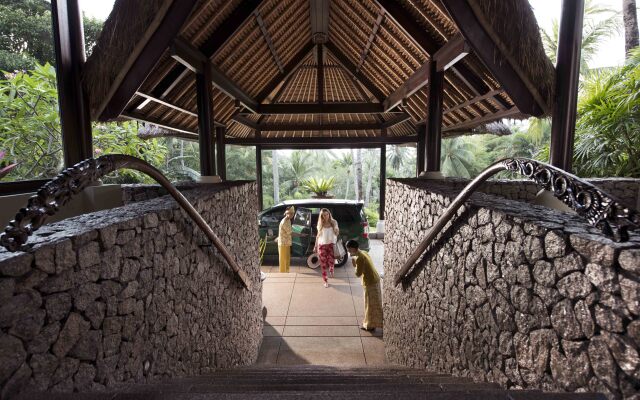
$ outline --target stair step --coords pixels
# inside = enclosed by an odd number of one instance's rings
[[[342,376],[331,377],[321,376],[306,376],[302,377],[274,377],[270,378],[266,377],[235,377],[231,378],[219,377],[206,377],[196,378],[174,379],[163,381],[162,384],[175,384],[180,385],[189,384],[234,385],[267,385],[276,383],[281,385],[304,384],[348,384],[370,383],[385,384],[421,383],[440,384],[469,383],[473,383],[473,380],[468,378],[458,378],[449,376],[437,377],[390,377],[378,376],[374,377]]]
[[[396,400],[400,397],[404,400],[474,400],[478,399],[489,400],[606,400],[605,395],[589,393],[544,393],[540,391],[519,391],[489,390],[478,392],[471,391],[465,392],[456,391],[440,392],[402,392],[382,390],[377,392],[365,391],[347,391],[343,392],[323,391],[310,392],[306,391],[291,391],[262,393],[258,392],[238,393],[128,393],[44,393],[30,394],[19,396],[15,400],[155,400],[262,400],[317,399],[329,399],[336,400],[362,398],[370,400]]]

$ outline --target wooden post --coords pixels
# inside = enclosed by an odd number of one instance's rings
[[[442,112],[443,95],[444,71],[438,71],[437,66],[435,62],[430,62],[430,70],[428,94],[428,108],[426,136],[426,172],[440,172],[440,166],[441,144],[442,138],[441,132],[443,111]]]
[[[256,145],[256,178],[258,194],[258,202],[259,210],[262,210],[264,205],[263,200],[263,190],[262,167],[262,145]],[[258,130],[256,130],[255,134],[257,138],[261,138],[261,132]]]
[[[385,218],[384,214],[385,210],[386,181],[386,145],[382,145],[380,149],[380,180],[379,184],[380,188],[379,209],[379,220],[384,220]]]
[[[84,38],[83,25],[78,0],[51,0],[52,18],[56,59],[56,72],[62,136],[65,167],[70,167],[83,160],[92,157],[92,143],[91,120],[89,106],[81,84],[81,71],[85,62]]]
[[[214,122],[212,106],[212,89],[211,68],[206,64],[201,72],[196,72],[196,81],[197,103],[198,115],[199,137],[200,171],[202,177],[210,177],[216,175],[216,166],[214,148],[214,137],[213,132]]]
[[[217,163],[217,172],[222,180],[226,180],[226,149],[225,138],[226,128],[222,127],[216,127],[216,151],[217,155],[216,159]]]
[[[425,141],[426,143],[426,123],[418,126],[417,139],[416,150],[417,148],[416,176],[418,176],[424,171],[426,166],[425,164],[426,146]]]
[[[585,0],[563,0],[562,5],[556,71],[555,100],[553,113],[550,149],[550,164],[571,173],[572,165],[574,137],[576,119],[582,34]]]

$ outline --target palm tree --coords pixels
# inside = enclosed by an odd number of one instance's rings
[[[640,45],[637,13],[636,0],[623,0],[622,2],[623,20],[625,32],[625,54],[629,55],[631,49],[638,47]]]
[[[315,166],[310,162],[311,154],[307,151],[294,151],[288,160],[289,162],[284,169],[289,179],[285,183],[289,183],[291,192],[294,192],[299,187],[301,183],[309,174],[315,170]]]
[[[442,173],[447,176],[455,176],[469,178],[476,174],[477,168],[474,164],[475,156],[472,150],[472,146],[461,137],[455,137],[457,138],[446,139],[442,141],[441,157]]]
[[[581,50],[581,74],[586,73],[588,69],[588,64],[596,53],[603,40],[618,32],[620,28],[620,22],[617,14],[614,10],[595,4],[593,0],[587,0],[584,13],[584,23]],[[557,48],[559,40],[559,21],[554,18],[551,32],[541,31],[544,46],[547,55],[554,64],[557,64]]]
[[[277,150],[273,149],[272,152],[272,172],[273,176],[274,204],[279,204],[279,166],[278,161]]]
[[[407,157],[408,151],[406,147],[402,147],[397,145],[395,146],[391,146],[391,151],[387,153],[387,160],[392,169],[396,171],[400,170],[402,166],[404,161]]]
[[[362,200],[363,196],[362,183],[362,149],[356,149],[355,152],[354,162],[355,172],[354,179],[355,177],[355,193],[356,201]]]
[[[346,199],[348,198],[349,188],[351,177],[351,173],[353,165],[353,158],[351,153],[342,153],[339,157],[336,153],[332,152],[331,154],[334,159],[333,164],[335,168],[345,169],[347,176],[346,183],[346,187],[344,197]]]

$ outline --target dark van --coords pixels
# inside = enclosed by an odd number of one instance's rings
[[[278,228],[286,208],[292,206],[296,207],[296,214],[292,223],[293,232],[307,234],[307,236],[292,236],[292,257],[307,257],[313,250],[317,233],[317,225],[320,209],[325,208],[329,209],[338,223],[340,231],[340,237],[344,244],[349,240],[353,239],[358,241],[361,249],[369,251],[369,240],[368,236],[369,230],[368,223],[363,208],[363,203],[350,200],[328,199],[311,199],[307,200],[295,200],[285,201],[263,211],[258,216],[260,238],[268,238],[264,256],[278,256],[277,244],[274,240],[278,235]],[[345,256],[336,260],[336,266],[341,266],[345,264],[348,258],[345,248]]]

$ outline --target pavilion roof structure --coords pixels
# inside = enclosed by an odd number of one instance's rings
[[[174,131],[178,137],[197,137],[198,119],[195,70],[201,65],[210,65],[214,87],[213,112],[216,124],[224,126],[229,139],[306,137],[341,138],[409,137],[416,134],[417,126],[427,120],[429,62],[440,62],[445,72],[442,127],[443,137],[470,133],[502,119],[550,115],[555,70],[545,54],[533,13],[527,0],[397,0],[157,0],[137,1],[117,0],[94,51],[86,63],[83,80],[94,120],[136,119],[162,127],[164,135]]]

